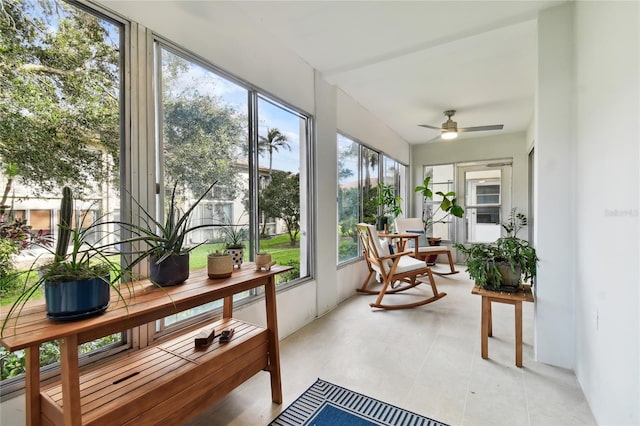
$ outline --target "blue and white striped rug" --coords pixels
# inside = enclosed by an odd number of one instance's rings
[[[308,425],[319,426],[359,426],[382,425],[417,426],[446,426],[446,424],[437,421],[349,390],[319,379],[277,417],[269,425],[278,426]]]

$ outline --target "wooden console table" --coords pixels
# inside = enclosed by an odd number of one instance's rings
[[[270,271],[256,272],[254,264],[245,264],[227,279],[209,279],[205,270],[192,271],[190,277],[184,284],[160,289],[145,280],[132,284],[132,294],[125,289],[121,292],[127,301],[126,305],[112,292],[111,305],[103,315],[75,322],[55,323],[46,318],[43,301],[27,304],[17,320],[11,319],[0,342],[9,351],[26,349],[26,419],[28,425],[135,424],[182,423],[219,399],[262,369],[270,372],[272,401],[282,403],[282,396],[276,302],[275,275],[293,268],[286,266],[273,266]],[[77,345],[146,323],[219,299],[224,299],[222,319],[172,338],[79,371]],[[232,318],[234,294],[265,286],[266,329]],[[39,344],[59,339],[61,355],[61,378],[59,382],[40,388]],[[224,328],[236,328],[230,343],[219,344],[217,340],[204,350],[194,348],[194,338],[202,329],[210,330],[214,326],[218,334]]]
[[[522,367],[522,302],[533,302],[534,298],[532,293],[531,286],[525,284],[520,291],[513,293],[495,291],[487,290],[475,285],[471,293],[482,296],[481,340],[481,354],[483,359],[488,359],[488,337],[492,336],[492,323],[491,302],[505,303],[514,305],[515,313],[515,348],[516,366]]]

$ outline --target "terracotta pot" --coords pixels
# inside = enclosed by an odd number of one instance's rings
[[[441,237],[427,237],[428,242],[430,246],[440,246],[441,244]],[[435,264],[437,259],[438,254],[431,254],[433,255],[429,255],[426,261],[426,263],[430,266]]]

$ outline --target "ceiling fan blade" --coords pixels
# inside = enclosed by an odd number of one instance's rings
[[[442,128],[424,124],[420,124],[417,126],[433,129],[438,130],[442,130]]]
[[[495,130],[499,130],[503,129],[504,126],[501,124],[497,125],[491,125],[481,126],[462,128],[458,128],[458,132],[469,132],[478,131]]]

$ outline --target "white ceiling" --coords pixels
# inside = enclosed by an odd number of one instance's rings
[[[437,137],[440,132],[416,126],[421,123],[439,126],[445,120],[443,110],[457,109],[455,118],[460,128],[492,124],[504,124],[504,130],[460,134],[460,138],[525,131],[532,120],[537,69],[537,15],[539,10],[558,5],[563,1],[256,1],[240,1],[235,4],[253,21],[323,74],[326,80],[344,91],[410,143],[424,143]]]

